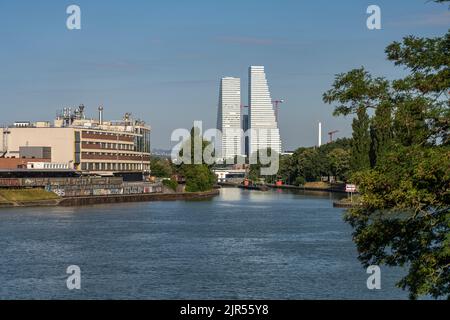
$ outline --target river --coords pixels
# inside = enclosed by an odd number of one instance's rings
[[[381,290],[368,290],[366,283],[368,275],[357,259],[357,252],[351,238],[351,228],[342,221],[343,209],[332,208],[332,194],[283,191],[258,192],[235,189],[222,189],[220,196],[210,200],[192,201],[133,203],[70,208],[38,208],[0,209],[0,299],[264,299],[407,299],[407,294],[394,286],[403,274],[398,269],[381,267]],[[79,266],[81,273],[81,290],[68,290],[66,284],[66,268],[71,265]]]

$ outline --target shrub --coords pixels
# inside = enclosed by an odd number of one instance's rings
[[[162,181],[163,185],[169,188],[174,191],[176,191],[178,186],[178,185],[177,181],[171,179],[169,180],[167,179]]]

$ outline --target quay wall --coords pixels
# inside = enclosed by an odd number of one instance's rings
[[[103,178],[95,177],[82,177],[78,178],[22,178],[0,179],[0,187],[7,188],[44,188],[46,191],[54,193],[63,198],[68,197],[98,196],[115,195],[148,194],[153,193],[158,193],[162,192],[162,185],[158,183],[138,182],[124,182],[122,177],[107,177]]]
[[[66,198],[62,199],[59,203],[59,206],[80,206],[100,204],[122,203],[133,202],[165,201],[187,200],[206,199],[214,197],[220,194],[220,190],[213,190],[206,192],[184,193],[175,193],[165,194],[161,193],[147,194],[119,195],[101,196],[78,197]]]

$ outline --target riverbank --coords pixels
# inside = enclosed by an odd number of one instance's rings
[[[51,192],[48,192],[42,189],[0,189],[0,208],[11,207],[21,207],[44,206],[53,206],[58,205],[61,198],[57,195]]]
[[[332,184],[320,182],[314,182],[312,183],[307,183],[304,185],[299,186],[289,185],[285,185],[267,184],[268,188],[279,189],[295,190],[314,191],[319,191],[337,193],[346,193],[345,188],[345,184],[340,183]]]
[[[213,190],[205,192],[181,193],[158,193],[144,194],[122,195],[91,196],[81,197],[67,197],[63,198],[41,189],[20,189],[16,190],[12,189],[7,191],[11,195],[10,198],[2,196],[6,193],[0,193],[0,208],[29,207],[48,207],[63,206],[63,207],[78,206],[133,202],[167,201],[194,200],[207,199],[219,195],[220,190]],[[26,193],[27,197],[20,197]]]
[[[345,184],[342,183],[330,184],[322,182],[309,182],[304,185],[299,186],[289,185],[264,184],[265,188],[278,189],[293,190],[314,191],[318,191],[336,193],[346,193],[345,188]],[[224,188],[231,187],[243,188],[243,185],[236,183],[222,182],[218,184]],[[247,187],[247,189],[251,189],[260,190],[260,187]]]
[[[355,195],[351,198],[345,198],[338,201],[334,201],[333,203],[333,207],[338,208],[348,208],[346,209],[354,208],[360,206],[361,206],[361,204],[359,200],[359,195]]]

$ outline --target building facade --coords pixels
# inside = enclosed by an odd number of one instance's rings
[[[247,114],[243,114],[242,117],[243,118],[242,123],[243,121],[242,125],[244,133],[249,131],[249,115]],[[243,139],[244,147],[244,153],[246,157],[249,157],[249,137],[248,135],[244,135],[244,141]]]
[[[233,158],[242,154],[241,145],[241,141],[242,137],[241,132],[241,97],[240,78],[226,77],[221,79],[219,97],[219,101],[217,121],[217,127],[222,133],[222,137],[220,145],[221,151],[222,153],[220,157],[226,159]]]
[[[263,66],[251,66],[249,69],[249,125],[250,129],[249,140],[249,153],[253,154],[262,149],[266,149],[270,148],[276,152],[281,153],[282,149],[279,129],[266,77],[265,71]]]
[[[99,120],[87,119],[84,115],[84,107],[81,106],[73,112],[69,109],[65,109],[56,119],[52,125],[48,122],[27,123],[21,122],[11,126],[0,129],[0,158],[7,159],[30,159],[34,159],[32,154],[38,155],[42,153],[47,164],[43,163],[43,160],[33,160],[48,168],[55,167],[49,164],[67,164],[68,168],[81,172],[101,174],[110,174],[120,172],[141,172],[146,173],[150,172],[150,134],[151,128],[141,121],[132,120],[130,114],[126,114],[122,121],[103,122],[103,109],[100,109]]]

